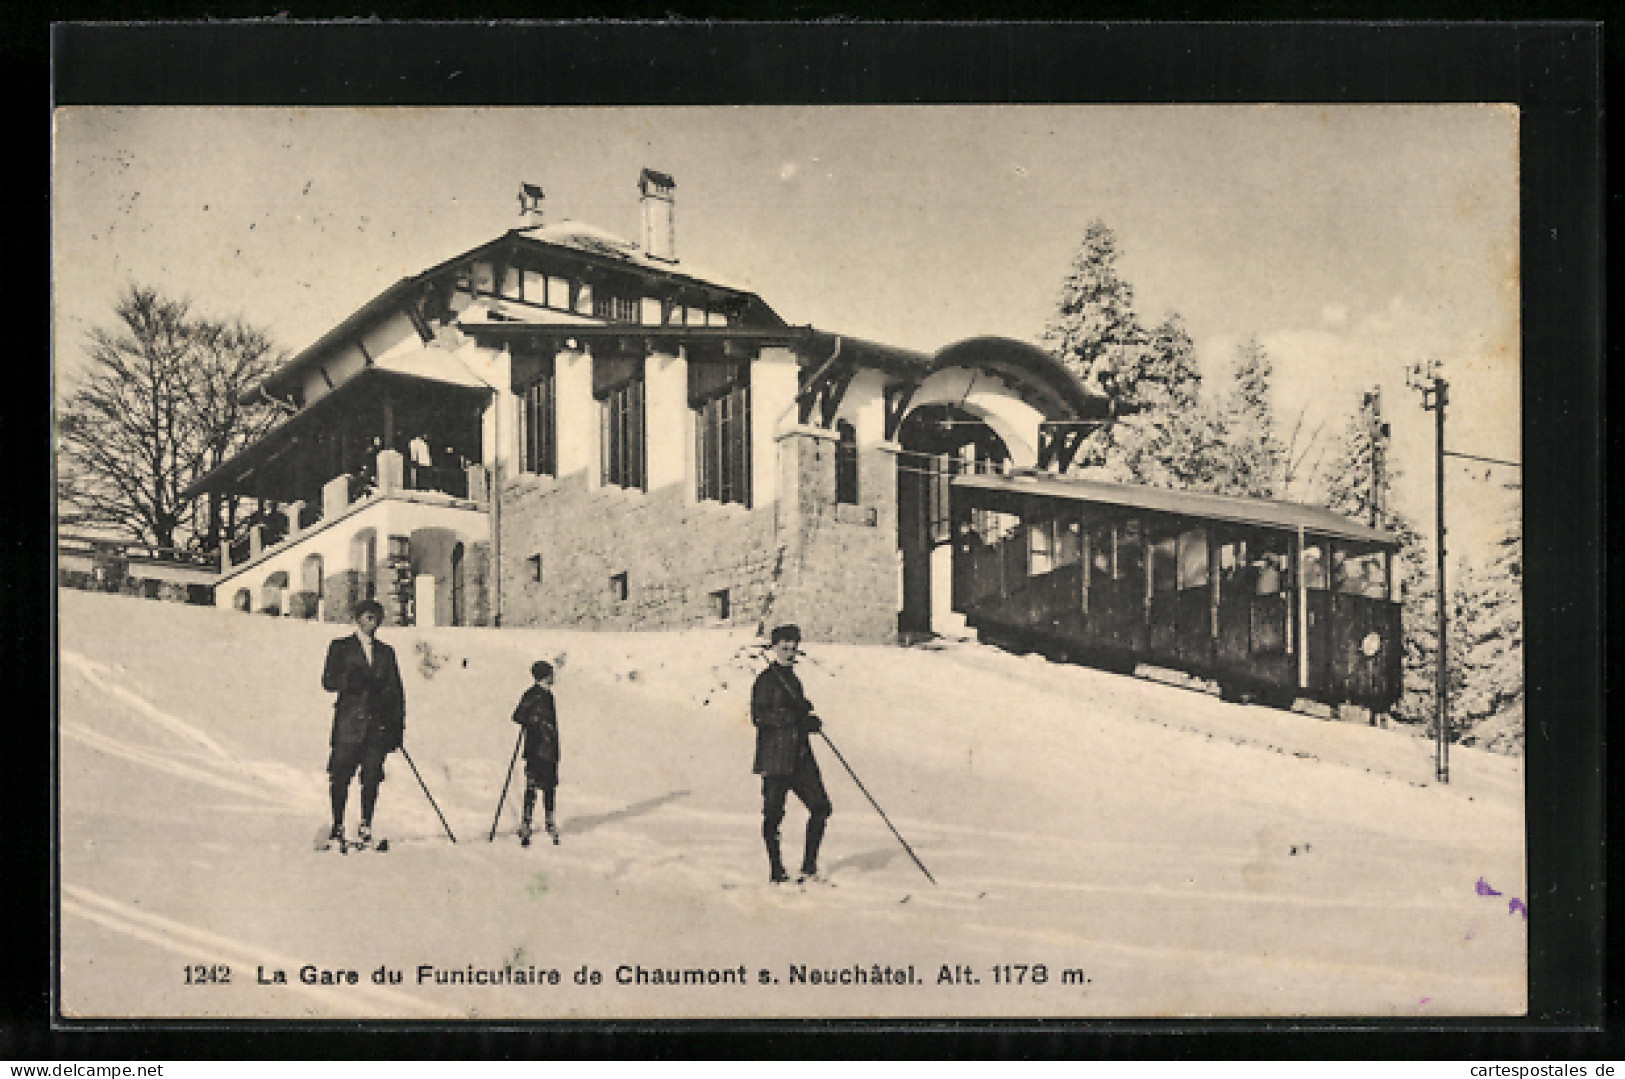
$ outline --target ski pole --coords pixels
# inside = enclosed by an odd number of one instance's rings
[[[455,837],[448,825],[444,816],[434,799],[415,764],[402,744],[400,750],[410,766],[422,789],[436,813],[451,842],[456,843]]]
[[[910,846],[897,830],[879,805],[861,781],[844,756],[821,728],[818,732],[876,811],[912,859],[916,865],[933,885],[938,884]]]
[[[514,750],[513,756],[510,760],[510,764],[506,774],[505,781],[494,818],[488,842],[494,842],[494,838],[507,792],[511,783],[513,769],[521,748],[524,732],[521,728]]]

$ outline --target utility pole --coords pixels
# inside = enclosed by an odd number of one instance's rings
[[[1389,425],[1383,422],[1381,416],[1381,387],[1375,387],[1365,393],[1363,402],[1369,426],[1369,441],[1371,457],[1371,487],[1369,503],[1370,526],[1374,528],[1382,528],[1383,512],[1383,495],[1385,488],[1385,450],[1390,431]]]
[[[1448,701],[1448,664],[1445,507],[1444,496],[1444,436],[1448,383],[1441,375],[1439,361],[1429,360],[1411,366],[1407,373],[1407,386],[1421,392],[1424,410],[1435,412],[1436,450],[1436,541],[1437,567],[1436,605],[1437,613],[1436,698],[1436,778],[1441,784],[1449,781],[1448,756],[1449,724]]]

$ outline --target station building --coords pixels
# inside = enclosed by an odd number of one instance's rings
[[[523,184],[524,221],[504,234],[390,286],[284,364],[251,393],[286,413],[264,437],[199,480],[189,493],[246,495],[255,507],[222,546],[216,604],[282,616],[347,621],[359,599],[379,598],[394,625],[545,625],[629,629],[797,621],[810,639],[883,642],[929,631],[948,614],[949,476],[970,467],[1063,467],[1081,423],[1105,414],[1107,402],[1037,347],[1007,338],[977,337],[928,353],[855,338],[833,329],[788,324],[759,296],[683,264],[676,249],[674,179],[646,168],[637,181],[643,235],[634,243],[580,223],[541,224],[542,190]]]

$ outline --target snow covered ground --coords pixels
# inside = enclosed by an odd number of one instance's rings
[[[831,886],[768,886],[747,707],[753,637],[727,629],[655,634],[385,627],[407,680],[407,748],[459,840],[449,843],[404,758],[391,756],[376,821],[390,853],[315,854],[311,842],[327,823],[325,765],[332,699],[318,685],[325,643],[344,628],[63,590],[59,595],[59,812],[61,1005],[66,1016],[456,1018],[827,1016],[1517,1015],[1525,1009],[1526,932],[1521,760],[1456,748],[1449,786],[1432,782],[1432,744],[1394,732],[1220,701],[1185,689],[960,643],[913,649],[809,644],[799,673],[831,736],[939,883],[928,883],[824,745],[817,747],[835,810],[823,852]],[[563,753],[559,799],[562,846],[517,844],[517,791],[510,791],[495,843],[486,841],[517,732],[509,718],[534,658],[556,659]],[[792,797],[784,828],[787,861],[799,857],[803,813]]]

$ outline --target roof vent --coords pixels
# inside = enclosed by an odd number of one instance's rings
[[[644,167],[638,181],[642,215],[642,237],[643,249],[648,257],[669,262],[676,262],[674,224],[674,194],[675,182],[671,176]]]
[[[522,227],[536,227],[543,224],[543,211],[544,193],[542,187],[522,181],[518,197],[522,222]]]

